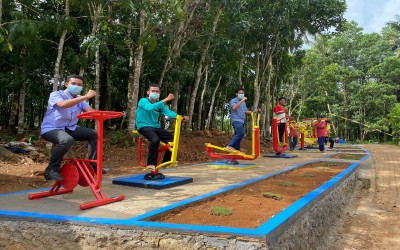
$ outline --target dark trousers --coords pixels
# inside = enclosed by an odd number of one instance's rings
[[[280,143],[284,143],[283,138],[285,131],[286,127],[286,123],[279,123],[278,125],[279,141]]]
[[[298,141],[298,137],[297,136],[295,137],[290,137],[290,144],[289,142],[290,146],[290,150],[294,150],[296,146]]]
[[[173,134],[164,129],[159,128],[147,127],[143,127],[138,130],[138,132],[144,136],[145,138],[149,140],[148,153],[147,165],[152,165],[157,166],[158,150],[160,142],[161,141],[165,143],[172,142],[173,140]],[[171,151],[167,150],[164,155],[162,163],[163,162],[171,161],[170,160],[172,155]]]
[[[97,141],[98,137],[96,131],[92,129],[83,127],[78,127],[73,131],[68,129],[62,130],[52,130],[42,135],[42,138],[56,145],[52,150],[50,161],[47,169],[52,169],[58,171],[60,167],[65,154],[67,153],[74,143],[76,141],[88,141],[89,147],[88,148],[89,159],[93,160],[97,159]],[[95,166],[95,163],[90,165]]]
[[[319,150],[322,152],[325,151],[325,138],[323,135],[322,137],[318,137]]]
[[[334,146],[334,142],[335,143],[333,139],[331,138],[329,138],[330,146],[331,150]]]

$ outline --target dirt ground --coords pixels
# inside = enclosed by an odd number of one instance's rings
[[[400,249],[400,147],[385,145],[362,145],[362,147],[370,151],[372,160],[372,169],[368,170],[371,181],[371,188],[358,193],[354,204],[350,207],[347,213],[344,217],[342,226],[338,230],[337,235],[334,235],[335,239],[335,245],[340,249],[356,250],[363,249],[394,249]]]
[[[184,224],[207,225],[232,227],[243,228],[256,228],[296,201],[335,176],[351,164],[345,163],[316,162],[307,164],[300,168],[275,176],[263,181],[260,181],[215,197],[211,199],[187,206],[157,217],[152,219],[152,221],[159,221],[177,224]],[[217,215],[211,211],[216,207],[220,207],[230,210],[231,214],[223,215]],[[271,197],[263,197],[268,192]],[[257,208],[250,212],[248,208]]]

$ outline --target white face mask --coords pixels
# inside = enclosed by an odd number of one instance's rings
[[[244,94],[239,94],[237,95],[238,99],[243,99],[244,98]]]

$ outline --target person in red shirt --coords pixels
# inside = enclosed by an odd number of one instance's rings
[[[326,123],[322,118],[322,116],[317,116],[317,123],[314,124],[314,126],[317,130],[317,134],[319,147],[320,152],[323,153],[325,152],[325,137],[327,136]]]
[[[297,144],[298,140],[298,127],[297,123],[293,120],[291,120],[289,124],[289,130],[290,128],[289,137],[289,141],[290,151],[293,151],[295,148]]]
[[[283,97],[280,97],[278,100],[278,104],[274,107],[273,111],[276,118],[278,122],[278,126],[279,140],[280,143],[283,143],[283,136],[285,131],[286,125],[286,118],[290,118],[290,116],[286,115],[286,109],[284,108],[286,101],[287,100]]]

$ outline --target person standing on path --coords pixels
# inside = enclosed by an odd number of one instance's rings
[[[317,130],[317,134],[319,147],[320,152],[323,153],[325,152],[325,137],[327,136],[326,123],[322,118],[322,116],[318,115],[317,117],[317,121],[314,125],[314,126]]]
[[[298,127],[297,123],[293,120],[292,119],[289,123],[289,130],[290,128],[289,137],[289,141],[290,151],[293,151],[295,148],[297,144],[298,140]]]
[[[246,114],[251,114],[252,112],[248,110],[245,101],[248,99],[245,96],[245,92],[244,88],[238,88],[236,91],[236,97],[229,101],[231,123],[235,131],[234,136],[228,144],[227,149],[232,150],[236,150],[240,151],[240,145],[245,133],[244,128],[246,118]],[[253,112],[257,113],[258,109]]]

